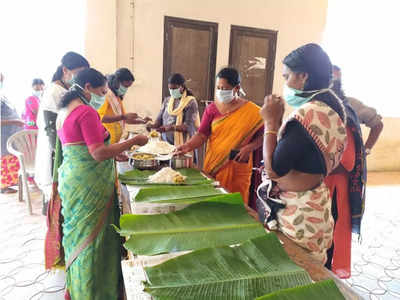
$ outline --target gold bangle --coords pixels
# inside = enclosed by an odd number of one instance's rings
[[[264,132],[264,136],[267,136],[269,134],[277,135],[279,133],[276,131],[268,130]]]

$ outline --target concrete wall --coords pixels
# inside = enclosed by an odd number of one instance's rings
[[[230,26],[235,25],[277,30],[278,34],[273,92],[280,94],[282,89],[281,62],[285,55],[300,45],[311,42],[320,42],[324,31],[327,13],[328,0],[253,0],[249,1],[214,0],[87,0],[86,56],[93,66],[104,73],[112,72],[119,67],[127,67],[133,70],[136,81],[125,97],[125,105],[128,111],[134,111],[147,116],[155,117],[160,107],[162,96],[163,48],[164,15],[218,23],[217,69],[228,64],[229,52]],[[369,170],[400,170],[400,141],[396,130],[400,125],[400,119],[384,119],[385,127],[382,136],[368,160]]]

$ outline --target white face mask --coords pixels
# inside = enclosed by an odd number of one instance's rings
[[[223,90],[217,89],[216,92],[216,97],[221,103],[228,104],[228,103],[232,102],[235,97],[233,90]]]
[[[34,89],[32,94],[37,97],[40,98],[42,97],[43,93],[43,91],[38,90],[40,91],[35,90]]]

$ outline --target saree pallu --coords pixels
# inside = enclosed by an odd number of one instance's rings
[[[123,104],[119,97],[115,96],[113,92],[109,90],[106,96],[106,99],[103,104],[98,110],[101,120],[105,115],[112,116],[116,116],[121,115],[126,113],[123,107]],[[125,125],[125,121],[117,121],[119,122],[106,123],[102,123],[107,130],[110,134],[110,143],[113,144],[118,143],[123,136]]]
[[[231,160],[229,158],[231,150],[238,150],[249,143],[252,139],[254,135],[263,125],[263,121],[259,113],[260,108],[252,102],[249,102],[244,105],[235,111],[217,118],[212,122],[211,129],[211,134],[207,142],[207,149],[204,164],[204,171],[214,177],[224,188],[230,192],[240,192],[245,203],[248,203],[253,163],[253,154],[250,154],[248,162],[243,163]]]
[[[61,165],[63,160],[62,153],[62,147],[59,139],[57,137],[55,154],[54,158],[53,177],[52,190],[50,199],[48,204],[46,217],[47,227],[48,227],[45,238],[45,268],[49,270],[54,268],[56,269],[60,268],[64,269],[65,265],[64,251],[62,245],[62,228],[63,218],[61,214],[62,203],[58,191],[58,170]]]
[[[86,146],[71,145],[63,147],[63,162],[59,170],[59,193],[62,200],[62,214],[64,218],[63,227],[63,238],[62,242],[65,253],[66,269],[67,274],[66,281],[67,292],[72,300],[94,300],[110,300],[118,298],[122,276],[120,263],[121,257],[121,239],[110,224],[119,225],[119,210],[116,198],[114,160],[109,160],[98,162],[93,159]]]

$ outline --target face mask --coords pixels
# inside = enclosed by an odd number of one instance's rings
[[[124,94],[127,92],[128,88],[127,88],[121,84],[120,85],[120,86],[117,91],[117,94],[120,96],[126,95]]]
[[[295,89],[290,87],[286,85],[285,83],[284,88],[283,96],[286,102],[291,106],[295,108],[299,108],[300,107],[311,100],[314,95],[314,94],[308,97],[302,97],[297,95],[303,93],[303,91]]]
[[[178,99],[182,97],[182,93],[180,92],[179,88],[177,89],[169,89],[169,90],[171,97],[175,98],[173,99]]]
[[[105,96],[100,96],[91,92],[90,95],[91,95],[91,99],[89,104],[96,110],[98,110],[103,104],[105,100]]]
[[[225,104],[227,104],[231,102],[235,97],[233,91],[234,90],[223,90],[217,89],[216,92],[216,98],[221,102]]]
[[[75,83],[74,82],[75,77],[72,73],[71,79],[67,80],[66,83],[71,86]]]
[[[32,94],[37,97],[40,98],[42,95],[42,91],[38,90],[40,91],[33,90],[33,93]]]

